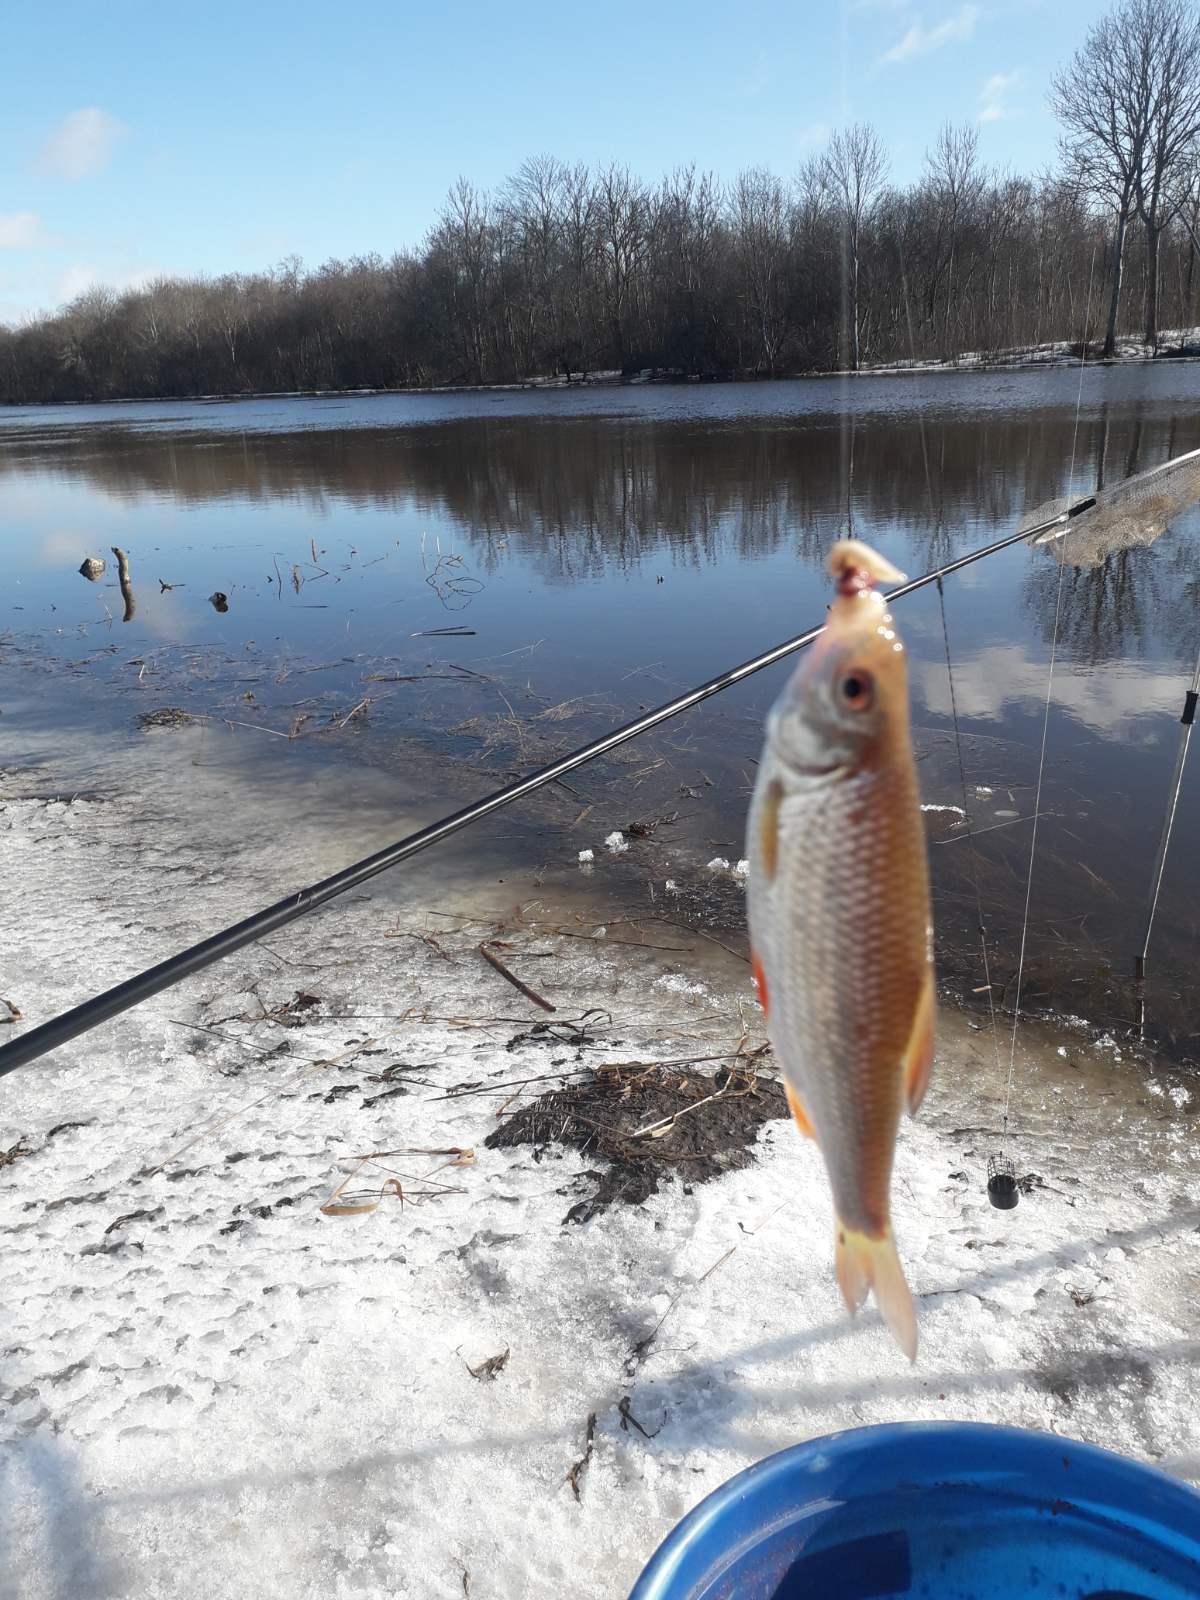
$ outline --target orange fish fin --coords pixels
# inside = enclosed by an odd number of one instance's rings
[[[788,1103],[794,1119],[802,1134],[811,1139],[816,1139],[816,1134],[810,1118],[802,1101],[789,1084],[784,1083],[785,1091]]]
[[[839,1285],[847,1307],[853,1313],[861,1307],[869,1289],[873,1289],[879,1310],[900,1347],[912,1362],[916,1359],[917,1327],[913,1300],[889,1228],[877,1239],[851,1229],[838,1219],[836,1238],[836,1268]]]
[[[768,1013],[768,990],[765,972],[761,960],[756,951],[751,948],[751,956],[752,976],[758,1000],[765,1018]]]
[[[934,1052],[934,1031],[936,1004],[933,972],[931,967],[927,973],[915,1013],[912,1031],[904,1057],[904,1078],[907,1106],[910,1115],[915,1115],[919,1109],[928,1087]]]

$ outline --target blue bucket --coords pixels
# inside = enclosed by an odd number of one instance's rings
[[[632,1591],[630,1600],[1024,1600],[1200,1600],[1200,1494],[1157,1471],[1109,1452],[1047,1434],[984,1425],[913,1423],[871,1427],[820,1438],[773,1455],[734,1477],[699,1504],[663,1542]]]

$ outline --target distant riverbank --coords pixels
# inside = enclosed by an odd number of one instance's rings
[[[437,385],[216,391],[193,394],[108,395],[66,400],[0,401],[0,407],[18,411],[37,406],[83,406],[155,402],[226,403],[231,401],[336,397],[575,390],[588,388],[795,381],[840,378],[908,377],[915,374],[1013,372],[1080,365],[1120,365],[1168,361],[1188,361],[1200,358],[1200,327],[1164,331],[1155,349],[1133,335],[1118,339],[1113,356],[1103,357],[1101,341],[1083,344],[1066,340],[987,351],[964,351],[948,358],[928,357],[866,363],[856,371],[846,368],[807,369],[774,373],[746,370],[695,373],[679,369],[650,367],[629,372],[613,369],[577,374],[537,375],[500,383],[472,384],[463,382]]]

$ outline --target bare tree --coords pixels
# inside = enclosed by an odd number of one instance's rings
[[[1190,166],[1200,132],[1200,18],[1181,0],[1144,0],[1135,13],[1151,52],[1151,85],[1144,156],[1135,180],[1136,206],[1146,233],[1146,308],[1145,341],[1153,350],[1158,343],[1159,256],[1161,235],[1181,206],[1180,175]]]
[[[861,357],[859,280],[863,229],[870,219],[884,186],[888,168],[887,158],[876,133],[867,124],[857,124],[835,132],[823,159],[823,171],[828,189],[835,197],[840,216],[842,247],[842,289],[843,309],[842,358],[855,371],[859,370]]]
[[[978,130],[968,124],[956,128],[947,122],[940,129],[933,149],[926,153],[927,174],[923,187],[932,212],[934,242],[926,294],[926,310],[931,330],[936,332],[938,297],[943,301],[940,351],[948,358],[956,347],[949,328],[958,303],[964,302],[973,266],[979,265],[980,259],[962,261],[964,237],[980,219],[981,203],[986,187],[986,178],[978,164]]]
[[[786,331],[786,312],[784,275],[788,258],[789,222],[783,186],[778,178],[764,169],[754,168],[739,173],[731,197],[731,218],[747,314],[757,348],[755,367],[773,375],[779,367]]]
[[[648,212],[648,198],[642,184],[625,169],[613,165],[603,171],[598,178],[598,217],[608,316],[613,354],[618,366],[623,366],[628,353],[627,322],[635,277],[646,243]]]
[[[1051,105],[1066,129],[1062,150],[1067,163],[1093,192],[1111,205],[1115,217],[1111,261],[1111,293],[1104,347],[1106,357],[1114,354],[1128,223],[1134,213],[1145,161],[1153,99],[1155,34],[1150,19],[1157,0],[1131,0],[1093,26],[1067,67],[1052,79]]]

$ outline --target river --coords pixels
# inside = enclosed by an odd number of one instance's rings
[[[0,605],[0,760],[19,763],[24,738],[84,727],[117,745],[151,748],[138,719],[168,709],[203,719],[226,758],[267,767],[284,791],[313,767],[343,775],[326,829],[356,846],[355,797],[392,780],[431,815],[821,620],[827,596],[822,555],[848,529],[915,574],[1012,531],[1031,509],[1069,491],[1092,491],[1200,444],[1200,368],[1165,363],[1089,369],[736,384],[121,404],[0,411],[0,525],[6,583]],[[1135,1016],[1131,980],[1200,629],[1195,510],[1153,542],[1060,566],[1053,550],[1017,546],[945,581],[945,623],[934,586],[896,606],[911,655],[915,726],[925,802],[947,808],[963,803],[946,655],[949,648],[973,842],[953,810],[929,811],[939,963],[946,988],[969,1005],[981,1005],[983,980],[975,898],[977,881],[998,998],[1012,1003],[1051,648],[1058,628],[1023,1000],[1119,1033]],[[713,856],[736,860],[763,715],[789,668],[780,664],[630,747],[467,846],[570,891],[585,846],[627,895],[635,876],[677,882],[682,906],[737,937],[741,890],[705,872]],[[1200,1058],[1200,1000],[1193,981],[1200,893],[1200,772],[1186,772],[1147,971],[1148,1037],[1177,1060]],[[646,833],[618,863],[605,857],[604,836],[636,822]],[[129,553],[134,609],[126,622],[111,546]],[[77,571],[87,555],[106,559],[107,573],[92,584]],[[172,761],[170,729],[153,735],[156,760]]]

